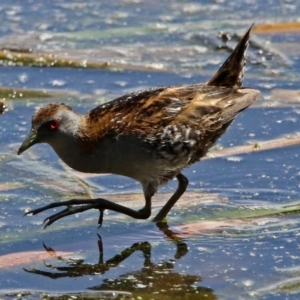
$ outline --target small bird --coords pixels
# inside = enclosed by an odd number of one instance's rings
[[[157,87],[131,93],[99,106],[93,109],[84,115],[77,114],[70,106],[64,104],[52,103],[44,105],[33,114],[31,131],[19,149],[18,155],[37,143],[48,143],[65,163],[75,170],[87,173],[110,173],[129,177],[141,183],[143,189],[145,204],[143,208],[136,210],[130,208],[102,198],[94,199],[74,199],[67,201],[53,203],[26,213],[34,215],[51,208],[66,206],[63,210],[50,216],[44,220],[45,228],[63,217],[96,208],[100,213],[98,224],[102,225],[104,210],[110,210],[121,213],[137,219],[148,219],[151,214],[151,200],[159,187],[176,177],[178,181],[178,186],[176,191],[156,215],[153,221],[158,222],[162,221],[187,188],[188,180],[181,172],[185,168],[200,160],[226,130],[237,115],[253,103],[258,98],[259,94],[258,90],[242,88],[242,83],[245,64],[245,53],[249,43],[249,38],[252,25],[225,62],[208,83],[177,86]]]

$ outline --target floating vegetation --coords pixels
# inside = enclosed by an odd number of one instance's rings
[[[39,90],[16,88],[4,87],[0,87],[0,99],[8,99],[12,100],[15,99],[42,98],[46,98],[63,96],[67,95],[65,93],[53,91],[45,90]],[[1,107],[1,101],[3,109],[7,108],[7,103],[6,105],[5,100],[1,100],[0,103],[0,109]]]
[[[268,33],[283,32],[296,31],[300,31],[300,22],[295,21],[293,22],[274,22],[257,24],[253,29],[253,32],[258,33]]]
[[[236,155],[250,153],[255,151],[255,152],[273,149],[291,146],[298,145],[300,144],[300,136],[298,135],[292,135],[290,136],[276,139],[264,141],[256,142],[253,143],[248,145],[244,145],[220,149],[210,151],[207,156],[202,159],[202,160],[206,159]]]
[[[159,70],[162,68],[153,64],[149,64],[145,66],[141,65],[136,65],[129,63],[125,63],[110,61],[94,61],[90,60],[73,58],[66,55],[65,57],[58,55],[54,53],[36,53],[19,50],[18,51],[5,49],[0,51],[0,63],[11,66],[22,66],[45,67],[54,67],[69,68],[102,69],[123,69],[144,71],[155,70]]]

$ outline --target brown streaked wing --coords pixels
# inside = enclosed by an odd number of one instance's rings
[[[213,118],[213,114],[221,110],[223,106],[218,103],[229,97],[234,91],[228,88],[205,86],[207,85],[197,85],[177,86],[173,87],[152,89],[124,96],[106,104],[100,106],[90,112],[85,118],[85,124],[90,124],[87,130],[89,135],[99,139],[105,135],[110,134],[115,135],[132,133],[138,136],[152,135],[169,124],[186,125],[193,127],[202,127],[203,120],[208,114],[209,118]],[[223,105],[229,105],[225,101]]]

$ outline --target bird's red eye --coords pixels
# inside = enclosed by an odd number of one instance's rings
[[[58,128],[60,124],[59,120],[52,120],[50,123],[50,129],[54,130]]]

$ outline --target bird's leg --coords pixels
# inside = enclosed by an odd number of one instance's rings
[[[156,225],[172,242],[176,245],[177,249],[175,256],[175,259],[179,259],[184,256],[185,256],[188,251],[188,249],[187,245],[184,241],[182,237],[177,233],[170,229],[167,222],[157,222]]]
[[[97,233],[98,237],[98,245],[99,255],[99,259],[98,264],[103,264],[104,260],[103,262],[103,244],[101,236],[98,234]]]
[[[163,207],[154,218],[153,221],[156,222],[161,222],[167,215],[174,205],[186,190],[186,189],[188,185],[188,180],[183,174],[179,173],[176,177],[178,180],[178,186],[176,191],[175,192]]]
[[[98,209],[100,212],[99,222],[101,223],[103,218],[103,211],[106,209],[125,214],[136,219],[147,219],[151,214],[151,197],[145,195],[145,205],[142,209],[138,210],[134,210],[102,198],[94,199],[74,199],[66,201],[60,202],[56,202],[34,210],[29,211],[24,215],[32,214],[34,215],[46,210],[57,207],[63,206],[67,206],[67,208],[46,218],[44,222],[45,224],[45,228],[53,223],[58,220],[66,216],[74,214],[92,209]],[[78,207],[74,207],[75,204]]]
[[[64,206],[68,206],[64,210],[48,217],[44,220],[45,228],[53,223],[58,220],[66,216],[93,209],[98,209],[100,213],[98,223],[101,227],[103,219],[103,213],[105,209],[111,210],[117,212],[122,213],[136,219],[147,219],[151,214],[151,199],[152,195],[150,196],[145,195],[145,206],[139,210],[135,210],[118,204],[105,199],[100,198],[96,199],[74,199],[66,201],[60,202],[56,202],[34,210],[29,211],[24,215],[32,214],[34,215],[46,210],[57,207]],[[176,176],[178,180],[178,188],[164,206],[155,217],[153,220],[155,222],[159,222],[163,220],[177,201],[185,191],[187,187],[188,183],[188,179],[180,173]],[[78,205],[78,207],[74,207],[74,205]]]

